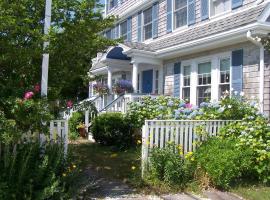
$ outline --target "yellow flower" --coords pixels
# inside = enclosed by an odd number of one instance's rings
[[[76,165],[73,165],[73,168],[76,168]]]
[[[137,168],[134,166],[132,166],[131,169],[134,170]]]
[[[141,140],[137,140],[137,144],[141,144]]]
[[[113,154],[112,153],[110,157],[113,158],[117,157],[119,155],[116,153]]]
[[[62,176],[65,177],[66,177],[66,173],[63,173]]]

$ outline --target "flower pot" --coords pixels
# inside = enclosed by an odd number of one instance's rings
[[[80,128],[79,129],[78,128],[80,135],[82,138],[86,138],[87,137],[87,133],[85,129],[86,128]]]

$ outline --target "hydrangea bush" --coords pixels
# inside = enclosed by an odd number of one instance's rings
[[[129,104],[129,108],[127,116],[133,122],[135,127],[141,127],[146,119],[159,119],[164,120],[168,119],[183,120],[212,120],[216,119],[231,120],[240,120],[246,117],[254,118],[257,116],[262,115],[258,109],[257,103],[255,100],[249,101],[242,96],[225,96],[218,102],[204,102],[197,106],[192,105],[178,98],[161,96],[156,98],[146,97],[140,102],[132,102]]]

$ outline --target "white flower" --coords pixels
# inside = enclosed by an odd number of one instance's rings
[[[240,96],[244,97],[243,96],[246,94],[244,92],[240,92]]]
[[[231,91],[234,91],[233,87],[232,89],[231,87]]]
[[[228,108],[231,109],[232,107],[232,105],[228,105]]]
[[[234,91],[234,95],[238,95],[238,91]]]
[[[252,100],[256,98],[255,97],[254,95],[252,96],[251,97]]]

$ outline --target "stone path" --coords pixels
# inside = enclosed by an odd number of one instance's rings
[[[89,200],[97,200],[101,199],[110,200],[242,200],[242,198],[236,196],[230,193],[213,190],[209,190],[202,193],[208,198],[202,198],[189,194],[184,193],[174,194],[160,195],[162,196],[148,195],[139,194],[135,189],[131,188],[126,184],[118,180],[109,180],[103,177],[100,177],[98,173],[94,169],[88,168],[84,175],[89,178],[86,185],[85,183],[85,188],[82,188],[81,196],[74,199]]]

